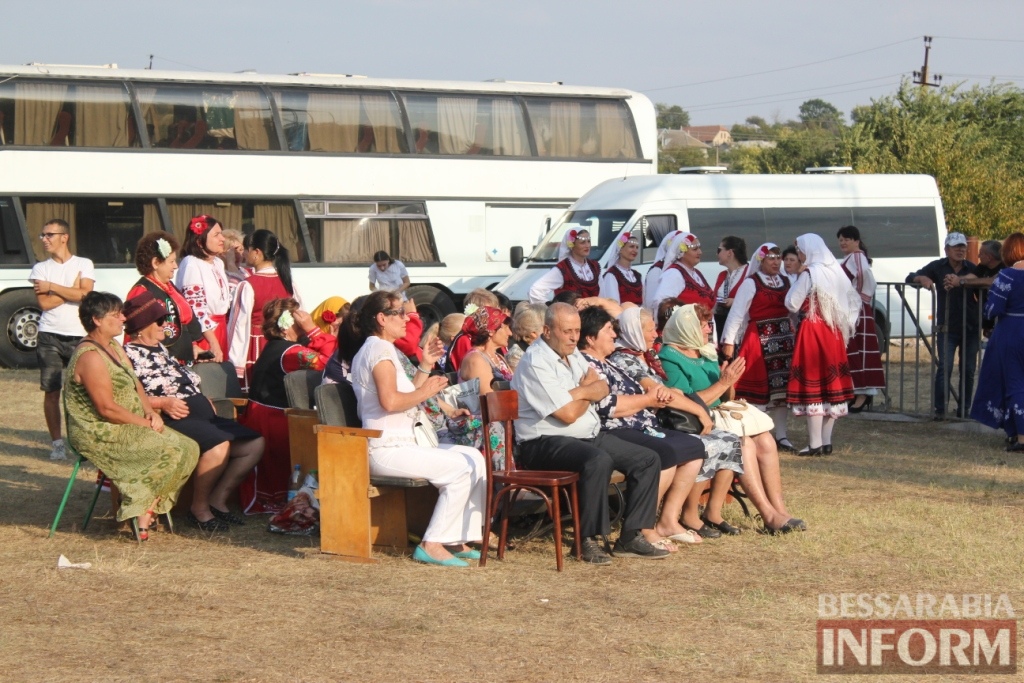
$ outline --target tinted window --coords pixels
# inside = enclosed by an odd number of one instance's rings
[[[70,147],[138,147],[140,142],[127,91],[123,83],[95,81],[87,85],[57,81],[36,81],[17,79],[0,86],[0,144]]]
[[[529,156],[530,152],[522,110],[515,98],[463,93],[447,95],[403,95],[414,137],[414,152],[424,154],[456,154],[494,156]]]
[[[722,238],[729,235],[740,237],[746,242],[748,254],[766,241],[766,237],[764,209],[688,209],[689,230],[700,239],[703,249],[704,261],[716,261],[715,251]]]
[[[91,259],[97,264],[132,264],[137,243],[143,233],[162,229],[155,200],[143,200],[136,198],[25,198],[24,208],[28,233],[33,237],[40,233],[47,220],[58,218],[65,220],[70,226],[69,248],[72,253]],[[36,237],[32,242],[35,258],[41,260],[47,258],[40,241]]]
[[[355,265],[368,265],[376,251],[386,250],[391,256],[408,264],[437,263],[439,259],[425,205],[421,202],[391,203],[369,201],[365,202],[348,202],[324,200],[309,200],[302,203],[314,248],[321,262],[332,264]]]
[[[19,225],[13,203],[11,198],[0,198],[0,263],[17,263],[22,264],[28,262]]]
[[[527,97],[526,101],[538,155],[542,157],[590,158],[599,159],[638,159],[638,146],[632,119],[628,108],[623,101],[611,100],[545,98]]]
[[[923,257],[932,258],[941,251],[939,241],[935,207],[887,207],[883,208],[853,208],[853,225],[857,226],[872,258]]]
[[[767,228],[767,239],[777,244],[782,248],[795,244],[796,236],[808,233],[815,233],[821,236],[825,242],[832,250],[834,254],[839,254],[836,233],[840,227],[851,224],[853,217],[849,207],[831,207],[821,208],[765,208],[765,217]],[[760,244],[748,244],[748,253],[752,253]]]
[[[589,231],[591,239],[591,249],[588,259],[599,260],[608,246],[632,216],[634,212],[629,210],[596,210],[594,211],[578,211],[566,213],[547,235],[544,242],[530,256],[530,261],[556,261],[560,244],[566,232],[571,229]]]
[[[180,149],[273,150],[280,149],[273,123],[269,102],[261,90],[251,87],[175,86],[140,84],[137,91],[143,117],[152,146]]]
[[[279,105],[288,149],[294,151],[350,153],[401,153],[407,151],[406,136],[397,104],[390,92],[343,92],[324,90],[283,90],[273,92]]]

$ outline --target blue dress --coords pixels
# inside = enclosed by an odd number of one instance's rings
[[[1011,438],[1024,433],[1024,345],[1020,344],[1024,336],[1024,269],[1004,268],[996,277],[989,291],[984,311],[985,318],[999,318],[986,348],[978,380],[978,388],[971,408],[971,418],[994,428],[1003,428]]]

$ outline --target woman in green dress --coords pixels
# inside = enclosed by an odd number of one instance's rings
[[[122,333],[125,319],[120,298],[107,292],[91,292],[80,302],[79,317],[87,333],[72,356],[67,369],[64,390],[69,440],[74,449],[106,474],[121,493],[121,504],[117,514],[118,522],[137,517],[141,539],[145,540],[156,516],[171,511],[180,490],[196,467],[200,449],[195,442],[164,426],[162,419],[149,403],[127,357],[115,338]]]

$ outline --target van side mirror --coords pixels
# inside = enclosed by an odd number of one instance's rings
[[[522,246],[514,246],[510,248],[510,264],[513,269],[518,269],[522,264],[524,260],[524,254]]]

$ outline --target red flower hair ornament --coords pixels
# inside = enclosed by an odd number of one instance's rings
[[[206,215],[201,215],[192,218],[189,224],[189,230],[197,235],[202,235],[207,230],[211,228],[210,216]]]

